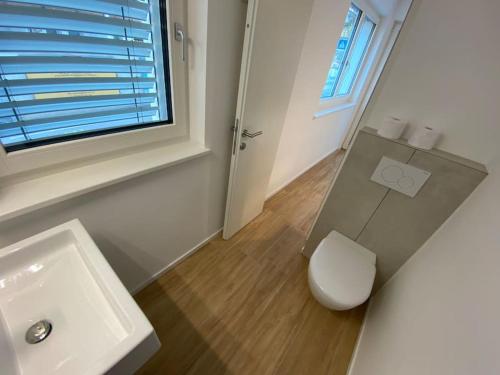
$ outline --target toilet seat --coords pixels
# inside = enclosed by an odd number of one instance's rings
[[[308,277],[311,290],[316,299],[324,306],[336,310],[344,310],[352,308],[361,304],[367,300],[371,292],[376,272],[375,265],[377,255],[336,231],[332,231],[327,237],[322,240],[310,259]]]

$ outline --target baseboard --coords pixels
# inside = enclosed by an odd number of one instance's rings
[[[364,316],[360,331],[356,340],[355,348],[354,349],[348,368],[346,375],[353,375],[352,370],[353,372],[353,365],[355,362],[357,358],[358,353],[361,341],[365,328],[367,319],[371,305],[372,300],[370,299]]]
[[[200,249],[210,241],[217,236],[222,232],[222,228],[221,228],[199,243],[182,255],[170,263],[143,282],[141,283],[130,291],[132,295],[136,294],[160,277],[165,273],[190,256]]]
[[[341,149],[339,148],[325,154],[312,163],[310,165],[303,169],[292,177],[286,180],[286,182],[285,182],[268,194],[267,194],[265,199],[267,200],[274,196],[275,195],[296,179],[318,164],[326,158],[334,153],[339,151]]]

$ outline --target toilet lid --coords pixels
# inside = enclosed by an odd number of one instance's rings
[[[337,232],[333,231],[322,241],[312,256],[310,262],[310,268],[311,276],[316,284],[327,297],[338,303],[353,306],[357,305],[365,301],[369,296],[372,288],[376,270],[375,267],[375,254],[353,241]]]

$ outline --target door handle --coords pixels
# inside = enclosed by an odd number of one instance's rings
[[[250,132],[246,129],[244,129],[242,133],[242,135],[243,137],[254,138],[258,136],[263,134],[263,131],[259,131],[252,133]]]
[[[175,36],[175,40],[178,41],[182,43],[182,49],[181,58],[183,62],[186,60],[186,48],[187,42],[185,34],[182,27],[179,23],[175,23],[174,26]]]

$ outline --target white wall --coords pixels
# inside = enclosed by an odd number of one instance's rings
[[[441,375],[500,374],[500,302],[498,298],[500,253],[500,150],[497,145],[500,141],[500,129],[495,123],[500,115],[498,105],[494,99],[500,76],[499,67],[495,63],[500,57],[495,39],[500,33],[500,25],[494,18],[500,11],[500,3],[487,0],[471,2],[464,0],[415,0],[399,44],[371,106],[369,118],[373,121],[389,111],[425,122],[426,118],[443,126],[447,133],[442,148],[485,162],[496,159],[497,163],[490,163],[490,174],[485,180],[447,221],[372,299],[349,375],[386,375],[437,374]]]
[[[487,164],[496,152],[500,135],[498,93],[500,70],[500,51],[498,47],[500,2],[488,0],[473,1],[461,0],[415,0],[399,40],[379,84],[362,120],[362,124],[377,128],[387,114],[407,118],[413,125],[407,133],[408,137],[416,126],[430,125],[445,133],[439,148]]]
[[[336,41],[341,33],[343,22],[349,6],[349,0],[332,1],[328,0],[315,0],[308,28],[286,117],[268,188],[268,195],[274,193],[289,182],[306,169],[339,147],[345,130],[345,119],[352,113],[352,109],[346,113],[340,112],[313,121],[313,114],[318,111],[319,97],[333,56],[335,52]]]
[[[314,114],[319,111],[319,98],[335,51],[336,43],[340,35],[350,2],[346,0],[315,0],[289,105],[271,177],[267,191],[269,196],[275,193],[317,162],[340,147],[349,129],[353,116],[358,108],[356,106],[313,119]],[[382,17],[378,30],[373,42],[373,49],[366,59],[368,68],[358,81],[362,84],[357,86],[353,94],[353,104],[359,104],[367,85],[379,59],[393,23],[397,0],[367,0],[368,5],[375,9]]]
[[[500,301],[498,294],[500,283],[500,195],[500,165],[497,165],[488,177],[458,210],[373,298],[367,316],[357,355],[353,364],[351,375],[409,375],[432,374],[441,375],[500,374]]]
[[[206,143],[214,151],[210,155],[115,185],[20,217],[1,224],[0,229],[0,246],[4,246],[74,218],[80,218],[110,263],[129,290],[133,290],[144,283],[157,272],[221,228],[223,219],[231,143],[231,131],[235,110],[246,8],[246,4],[238,0],[208,1],[207,91],[206,120]]]

